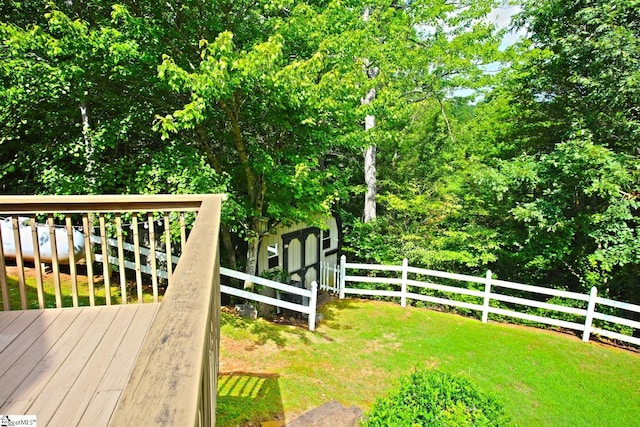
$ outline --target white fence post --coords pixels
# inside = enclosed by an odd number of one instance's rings
[[[597,289],[594,285],[591,289],[588,303],[587,312],[585,320],[585,324],[583,333],[583,337],[582,339],[584,343],[589,341],[592,328],[592,325],[595,309],[597,294]]]
[[[315,331],[316,317],[317,295],[318,289],[318,285],[316,281],[313,281],[311,285],[311,295],[309,301],[309,305],[310,309],[308,321],[309,323],[309,331]]]
[[[488,319],[490,299],[491,287],[491,282],[492,274],[491,270],[487,270],[486,277],[484,294],[484,298],[482,316],[482,322],[487,324]]]
[[[344,300],[345,296],[345,291],[344,293],[345,286],[346,264],[346,256],[342,254],[340,261],[339,287],[339,298]]]
[[[404,257],[403,262],[402,272],[401,295],[401,307],[406,307],[407,292],[408,266],[408,259]]]

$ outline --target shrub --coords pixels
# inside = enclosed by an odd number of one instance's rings
[[[386,397],[377,399],[370,412],[363,420],[360,425],[364,427],[411,426],[448,426],[452,427],[469,426],[498,426],[511,425],[510,421],[503,412],[502,405],[493,398],[481,392],[465,378],[453,376],[443,372],[432,370],[418,370],[411,375],[401,379],[399,388]]]

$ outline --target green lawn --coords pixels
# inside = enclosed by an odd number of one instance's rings
[[[296,327],[271,324],[262,320],[246,321],[223,313],[217,414],[219,426],[258,425],[262,421],[292,417],[335,398],[345,405],[357,405],[366,411],[377,397],[385,395],[397,384],[398,378],[417,368],[428,367],[467,377],[482,390],[497,396],[517,426],[631,426],[640,424],[640,354],[594,343],[584,343],[576,336],[526,327],[492,323],[484,324],[474,319],[412,307],[404,309],[393,303],[353,300],[331,302],[322,308],[325,319],[314,333]]]
[[[34,268],[25,268],[25,290],[27,298],[27,308],[32,309],[38,308],[37,281]],[[16,267],[12,267],[7,276],[9,299],[11,310],[21,310],[21,301],[19,284]],[[45,308],[56,308],[54,277],[50,272],[43,275],[43,295]],[[60,273],[61,298],[63,307],[73,307],[72,288],[72,282],[69,274]],[[87,277],[79,274],[77,278],[78,286],[78,306],[90,306],[89,286]],[[104,281],[101,276],[96,276],[94,283],[95,305],[106,305]],[[120,304],[122,301],[120,285],[115,280],[117,275],[114,275],[110,288],[112,304]],[[152,290],[148,286],[144,286],[143,297],[144,302],[153,302]],[[137,301],[137,293],[133,282],[129,287],[129,301]],[[0,308],[4,302],[0,293]]]

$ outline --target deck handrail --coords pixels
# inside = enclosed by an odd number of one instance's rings
[[[110,424],[114,426],[133,426],[148,425],[181,426],[187,425],[204,426],[215,425],[215,405],[218,367],[220,292],[218,239],[221,203],[225,196],[203,196],[198,216],[181,258],[174,272],[172,284],[167,291],[149,331]]]
[[[139,226],[148,230],[148,238],[153,242],[155,236],[164,243],[150,246],[150,254],[145,257],[149,267],[154,303],[161,298],[156,270],[159,262],[165,262],[170,283],[173,269],[172,262],[161,261],[156,255],[156,245],[164,253],[172,253],[172,229],[180,229],[180,246],[186,245],[186,227],[185,212],[198,211],[205,195],[194,194],[182,195],[50,195],[38,196],[16,195],[0,195],[0,216],[2,228],[1,232],[3,243],[0,247],[0,289],[2,293],[1,310],[18,309],[15,302],[10,305],[3,249],[3,245],[15,249],[10,258],[15,259],[20,295],[20,309],[52,307],[52,301],[45,301],[42,269],[35,267],[37,302],[32,294],[28,298],[24,264],[25,260],[38,265],[44,261],[52,266],[56,307],[82,305],[78,297],[78,286],[76,265],[80,259],[85,258],[89,305],[96,305],[94,274],[103,276],[105,291],[105,304],[111,305],[111,292],[118,292],[112,287],[110,264],[104,260],[117,259],[121,303],[126,304],[129,298],[134,301],[134,290],[137,302],[143,302],[145,289],[141,272],[145,269],[140,256]],[[69,265],[71,281],[72,301],[64,300],[60,287],[60,263]],[[132,232],[135,260],[126,261],[123,248],[125,232],[124,226],[130,226]],[[136,275],[135,288],[130,291],[125,274],[125,266],[128,262],[134,266]],[[95,271],[89,259],[102,261],[102,271]],[[107,244],[111,237],[118,243],[111,249]],[[124,215],[130,215],[131,224],[123,224]],[[65,255],[69,258],[58,260],[58,253]],[[156,232],[156,227],[161,227],[163,236]],[[23,252],[23,246],[28,249],[27,258]],[[44,259],[40,253],[43,248],[46,252]],[[44,214],[46,220],[36,220]],[[109,230],[117,236],[108,236]],[[74,251],[67,250],[73,246]]]
[[[165,194],[158,194],[154,195],[44,195],[40,196],[20,195],[0,195],[0,205],[2,213],[12,214],[45,213],[53,212],[62,213],[69,213],[120,212],[124,210],[131,211],[151,211],[174,210],[188,211],[198,210],[203,200],[203,195],[199,194],[169,195]]]

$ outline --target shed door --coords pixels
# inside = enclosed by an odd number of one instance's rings
[[[312,227],[306,229],[300,230],[282,235],[283,247],[283,266],[285,267],[293,282],[297,282],[298,286],[303,287],[307,287],[307,282],[309,283],[319,277],[320,261],[320,229],[316,227]]]

